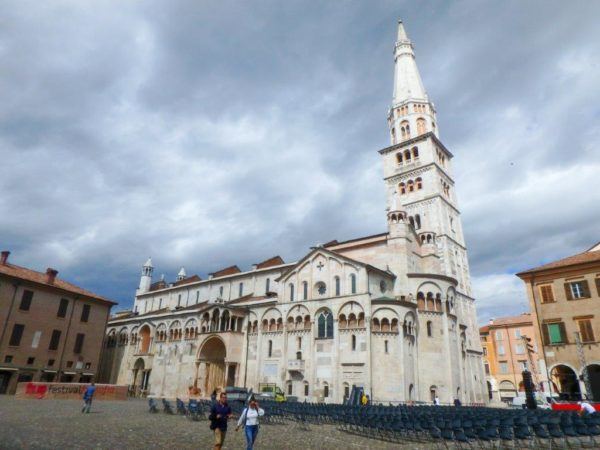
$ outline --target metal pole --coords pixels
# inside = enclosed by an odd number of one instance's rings
[[[578,357],[579,357],[580,364],[582,367],[582,371],[583,379],[588,399],[592,399],[593,400],[592,396],[593,394],[590,381],[586,363],[584,351],[579,332],[574,332],[576,341]],[[579,379],[577,376],[577,381],[579,384]]]

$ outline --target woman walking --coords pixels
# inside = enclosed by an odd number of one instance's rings
[[[246,439],[247,441],[247,450],[253,450],[253,446],[257,436],[259,428],[259,416],[264,416],[264,410],[259,407],[256,400],[252,399],[247,408],[245,408],[240,417],[237,424],[236,431],[239,431],[240,426],[244,425]]]

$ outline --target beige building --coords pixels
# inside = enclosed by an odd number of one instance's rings
[[[287,263],[275,256],[244,271],[234,265],[210,275],[205,281],[181,271],[174,283],[152,282],[153,265],[150,260],[144,265],[133,311],[115,316],[109,321],[107,347],[101,373],[110,381],[129,385],[142,394],[171,397],[186,396],[190,385],[208,396],[217,386],[240,385],[257,389],[261,383],[272,383],[303,401],[341,402],[354,386],[364,388],[374,401],[430,401],[437,395],[445,403],[459,397],[463,403],[481,403],[487,400],[474,300],[471,294],[469,267],[452,174],[452,154],[439,139],[434,107],[423,87],[414,56],[413,47],[400,22],[394,51],[395,75],[393,100],[388,116],[391,145],[380,151],[388,202],[381,209],[387,220],[387,230],[380,234],[316,246],[297,262]]]
[[[45,274],[12,264],[8,261],[10,252],[2,251],[0,258],[0,377],[0,393],[14,393],[17,382],[30,381],[86,382],[91,380],[97,372],[106,325],[111,307],[115,303],[58,278],[56,270],[49,268]]]
[[[534,317],[537,342],[543,342],[543,351],[547,368],[545,372],[551,381],[551,389],[565,398],[580,398],[582,394],[600,401],[600,243],[584,252],[516,274],[525,282]]]
[[[479,328],[484,358],[484,368],[486,376],[488,392],[490,400],[506,402],[511,402],[514,397],[524,390],[522,378],[522,371],[527,370],[532,373],[534,382],[541,383],[539,371],[540,365],[537,352],[538,347],[535,341],[535,334],[531,313],[525,313],[517,316],[505,317],[490,320],[489,324]],[[532,339],[528,342],[524,341],[522,337]]]

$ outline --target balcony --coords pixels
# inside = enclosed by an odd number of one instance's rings
[[[290,360],[288,361],[287,370],[291,372],[304,372],[305,368],[305,361],[296,359],[297,360]]]

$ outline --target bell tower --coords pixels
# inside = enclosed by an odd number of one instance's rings
[[[380,150],[384,165],[384,179],[387,187],[387,214],[402,212],[404,220],[413,228],[412,239],[417,239],[440,258],[442,273],[459,280],[459,291],[471,297],[471,285],[466,250],[455,192],[451,164],[453,155],[439,139],[435,108],[424,87],[416,62],[413,44],[406,33],[403,23],[399,20],[394,53],[394,83],[392,104],[388,114],[391,146]],[[390,227],[393,221],[387,220]]]

